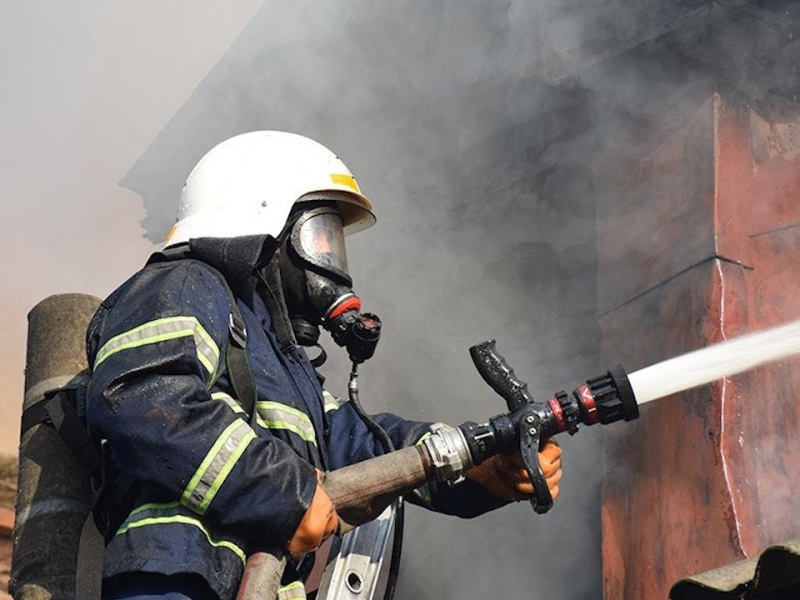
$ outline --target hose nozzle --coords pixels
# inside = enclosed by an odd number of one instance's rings
[[[622,420],[628,421],[638,418],[639,411],[635,396],[625,371],[621,365],[615,365],[606,374],[590,379],[584,384],[577,387],[569,394],[563,391],[556,393],[554,398],[548,401],[558,432],[566,431],[573,435],[578,429],[578,424],[593,425],[597,423],[607,424]]]
[[[507,452],[518,448],[534,487],[533,507],[539,513],[547,512],[552,506],[552,498],[536,454],[543,440],[562,432],[576,433],[580,425],[607,424],[622,420],[629,421],[639,417],[638,405],[626,372],[618,365],[611,368],[604,375],[590,379],[569,393],[562,391],[556,393],[553,398],[545,402],[536,402],[528,390],[525,382],[519,379],[505,360],[497,351],[494,339],[470,347],[470,354],[481,377],[506,401],[510,413],[496,416],[484,424],[464,423],[459,428],[469,449],[472,464],[477,465],[487,458],[499,452]]]
[[[596,423],[607,424],[622,420],[628,421],[638,418],[639,411],[633,390],[628,379],[627,374],[621,365],[614,365],[605,375],[588,380],[585,386],[580,387],[580,402],[582,411],[585,415],[583,422],[589,425]],[[585,399],[591,396],[593,403],[592,409]]]

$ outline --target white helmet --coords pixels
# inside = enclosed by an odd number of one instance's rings
[[[217,145],[202,158],[189,175],[182,191],[177,221],[167,237],[165,247],[202,237],[217,237],[226,238],[250,235],[269,234],[277,238],[285,226],[293,205],[299,201],[309,201],[322,198],[336,201],[343,220],[345,236],[370,227],[376,222],[370,201],[362,194],[352,174],[342,161],[323,145],[300,135],[277,131],[256,131],[236,136]]]

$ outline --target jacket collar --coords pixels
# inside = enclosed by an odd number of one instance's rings
[[[222,273],[235,293],[253,289],[255,271],[267,263],[274,254],[278,244],[277,240],[270,235],[259,235],[230,238],[198,238],[190,240],[188,244],[188,257],[194,258],[210,265]]]
[[[257,235],[232,238],[196,238],[153,254],[146,263],[149,264],[166,260],[178,260],[188,258],[196,259],[209,265],[222,274],[236,295],[245,296],[255,288],[255,271],[266,265],[275,254],[279,243],[275,238],[269,235]]]

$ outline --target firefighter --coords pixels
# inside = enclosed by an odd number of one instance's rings
[[[112,293],[92,320],[87,336],[88,358],[93,372],[87,395],[87,422],[92,436],[101,441],[121,479],[130,482],[122,500],[101,508],[114,528],[104,557],[104,599],[234,599],[248,553],[280,546],[292,557],[282,592],[285,598],[304,597],[301,582],[311,553],[338,528],[337,514],[317,475],[383,453],[382,446],[353,407],[323,391],[320,380],[303,347],[316,345],[320,327],[335,328],[341,315],[361,314],[347,266],[344,236],[368,228],[376,222],[370,204],[345,165],[325,147],[300,135],[273,131],[257,131],[233,137],[212,149],[191,172],[182,191],[178,218],[161,253]],[[463,485],[434,487],[408,500],[440,512],[469,518],[532,494],[532,486],[517,456],[498,456],[473,469]],[[386,414],[374,418],[398,447],[416,444],[430,425]],[[561,475],[560,448],[549,442],[539,456],[554,498]],[[252,405],[247,404],[248,386],[243,384],[242,368],[251,379]]]

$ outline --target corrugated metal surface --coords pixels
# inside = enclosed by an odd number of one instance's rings
[[[800,598],[800,538],[770,547],[758,557],[735,563],[688,578],[675,584],[670,593],[670,600],[786,600]]]

